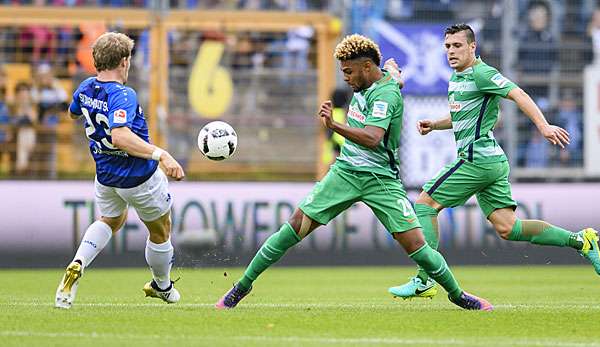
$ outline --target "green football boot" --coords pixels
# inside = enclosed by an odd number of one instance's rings
[[[429,278],[424,284],[420,277],[413,277],[409,282],[401,286],[391,287],[387,290],[395,297],[399,297],[403,299],[420,298],[427,298],[432,299],[437,293],[436,282]]]
[[[600,275],[600,256],[598,243],[599,239],[598,232],[591,228],[587,228],[577,233],[584,241],[583,247],[581,250],[577,251],[592,264],[597,274]]]

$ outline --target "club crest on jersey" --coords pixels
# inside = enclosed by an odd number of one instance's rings
[[[498,73],[493,76],[492,75],[491,81],[495,84],[500,88],[503,88],[508,82],[509,84],[509,80],[499,73]]]
[[[387,113],[388,103],[386,102],[380,101],[376,101],[373,106],[373,109],[372,116],[376,118],[385,118]]]
[[[456,102],[454,98],[454,97],[453,93],[449,98],[449,107],[451,112],[458,112],[461,110],[462,106],[463,105],[459,102]]]
[[[355,105],[351,105],[349,108],[347,115],[349,119],[350,118],[353,119],[361,123],[364,123],[366,118]]]
[[[113,123],[115,123],[122,124],[127,122],[127,113],[125,110],[121,109],[117,110],[116,110],[113,115]]]

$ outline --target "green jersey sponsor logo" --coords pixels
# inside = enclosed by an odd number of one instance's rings
[[[365,115],[361,112],[357,104],[351,104],[349,108],[347,115],[347,119],[352,119],[361,123],[364,123],[366,119]]]
[[[461,109],[461,103],[455,101],[454,95],[450,95],[449,98],[449,107],[451,112],[459,112]]]

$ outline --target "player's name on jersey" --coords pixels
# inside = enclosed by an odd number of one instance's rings
[[[104,150],[100,148],[95,146],[93,149],[93,153],[96,154],[114,155],[115,156],[129,157],[128,153],[124,152],[126,151],[116,150]]]
[[[108,105],[107,101],[92,98],[88,96],[83,93],[80,93],[79,95],[81,106],[85,106],[96,109],[101,110],[105,112],[108,112]]]

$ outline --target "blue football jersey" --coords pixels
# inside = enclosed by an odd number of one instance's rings
[[[116,82],[99,82],[94,76],[82,82],[74,93],[70,108],[72,114],[85,116],[85,132],[89,140],[90,151],[96,163],[96,178],[103,185],[120,188],[129,188],[134,187],[144,182],[154,173],[158,166],[158,162],[129,155],[112,145],[111,129],[124,126],[130,127],[131,131],[145,141],[150,143],[147,124],[141,107],[138,103],[136,92],[131,88]]]

